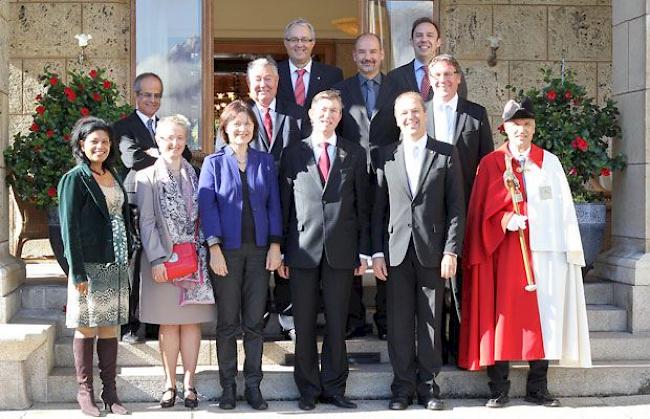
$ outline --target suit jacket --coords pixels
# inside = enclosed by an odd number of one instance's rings
[[[406,64],[396,68],[389,72],[388,76],[394,86],[395,92],[395,96],[408,91],[414,91],[419,92],[419,89],[415,75],[414,64],[415,66],[415,59]],[[468,91],[465,77],[463,72],[461,70],[461,83],[458,90],[459,97],[463,98],[467,98],[467,93]],[[433,95],[431,92],[427,101],[431,99]]]
[[[486,155],[494,150],[494,143],[486,109],[482,106],[459,97],[456,112],[456,120],[455,133],[453,137],[453,143],[457,148],[463,179],[465,202],[468,203],[479,161]],[[425,103],[427,118],[427,134],[435,139],[435,124],[432,101]]]
[[[359,254],[368,254],[369,233],[367,192],[368,180],[366,161],[366,154],[362,147],[341,137],[337,137],[335,156],[331,163],[328,181],[323,186],[311,143],[311,136],[301,142],[287,149],[282,157],[280,169],[280,187],[283,212],[284,240],[283,249],[286,263],[291,267],[302,268],[314,268],[320,265],[322,255],[325,254],[329,265],[338,269],[353,269],[359,266]]]
[[[259,110],[254,101],[248,101],[248,105],[255,115],[258,125],[258,133],[257,137],[253,139],[249,145],[254,149],[265,152],[270,153],[278,167],[283,150],[292,144],[301,141],[300,125],[303,111],[299,106],[294,103],[281,100],[276,98],[275,119],[273,122],[273,141],[269,141],[269,139],[264,128],[264,116]],[[226,143],[218,132],[215,143],[215,150],[220,150]]]
[[[64,255],[69,265],[70,275],[75,284],[88,281],[84,263],[109,263],[115,261],[112,225],[105,197],[99,185],[94,178],[88,164],[82,163],[77,165],[63,176],[58,185],[59,211],[62,238],[64,246]],[[124,202],[122,206],[122,214],[126,229],[128,252],[132,251],[132,243],[128,202],[126,193],[116,173],[110,170],[124,194]]]
[[[207,241],[213,238],[225,249],[238,249],[241,245],[242,219],[242,185],[236,157],[231,147],[226,146],[204,159],[199,178],[199,209],[201,229]],[[248,152],[246,172],[257,246],[264,247],[271,242],[280,243],[282,231],[280,202],[277,173],[273,159],[270,154],[249,148]]]
[[[364,94],[361,89],[359,82],[358,74],[333,86],[340,91],[344,106],[342,118],[337,128],[337,132],[343,137],[360,144],[366,151],[369,171],[376,166],[376,155],[379,147],[398,141],[400,133],[394,117],[394,96],[391,85],[387,77],[382,74],[382,81],[376,101],[376,109],[369,119],[366,108]]]
[[[377,190],[372,215],[372,233],[373,253],[384,252],[390,266],[398,266],[404,259],[411,239],[420,264],[425,267],[439,267],[444,251],[460,256],[464,234],[465,210],[462,183],[458,181],[462,176],[456,151],[453,145],[440,142],[428,137],[417,191],[414,197],[411,193],[405,165],[404,148],[401,142],[388,145],[382,148],[379,153],[379,163],[377,171]]]
[[[126,173],[122,173],[125,188],[129,197],[131,203],[135,202],[135,171],[141,170],[154,164],[157,158],[149,155],[144,151],[150,148],[157,148],[157,144],[145,125],[134,110],[129,116],[114,123],[113,127],[115,136],[119,144],[119,148],[121,156],[121,160],[126,169]],[[192,156],[191,152],[187,146],[183,152],[183,157],[190,162]]]
[[[305,102],[302,108],[301,138],[307,138],[311,133],[311,122],[308,116],[307,112],[310,108],[313,98],[317,93],[330,88],[339,82],[343,80],[343,74],[340,68],[326,64],[312,61],[311,73],[309,83],[306,94]],[[278,63],[279,83],[277,97],[282,100],[296,104],[293,86],[290,73],[289,62],[290,61],[286,60]]]

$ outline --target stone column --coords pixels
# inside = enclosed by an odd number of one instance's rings
[[[20,307],[20,294],[17,289],[25,281],[25,268],[23,262],[16,259],[9,252],[9,235],[8,190],[5,181],[6,172],[3,158],[0,157],[0,323],[7,323]],[[9,90],[8,75],[8,47],[9,41],[8,0],[0,0],[0,150],[4,150],[8,144],[9,139],[8,132],[8,94]]]
[[[650,39],[648,35],[648,24],[650,12],[650,3],[645,0],[612,0],[613,50],[613,82],[612,95],[619,107],[623,138],[615,143],[614,152],[625,152],[628,159],[628,166],[624,172],[615,174],[614,180],[612,216],[612,249],[599,256],[594,270],[597,275],[615,282],[615,304],[627,308],[628,318],[628,330],[632,332],[650,331],[650,179],[648,170],[650,159],[650,83],[648,62],[647,58],[650,51]]]

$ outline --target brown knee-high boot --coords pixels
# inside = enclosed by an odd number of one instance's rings
[[[98,338],[97,343],[98,365],[103,386],[101,397],[104,402],[105,409],[109,410],[115,414],[124,415],[129,414],[127,410],[122,404],[117,396],[116,385],[116,362],[118,346],[117,338],[110,338],[106,339]]]
[[[77,398],[80,407],[83,413],[90,416],[99,417],[100,412],[94,400],[93,379],[93,348],[95,338],[73,338],[73,350],[76,376],[79,387]]]

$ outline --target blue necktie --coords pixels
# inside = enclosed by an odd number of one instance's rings
[[[520,156],[518,160],[519,161],[522,172],[522,177],[524,185],[523,184],[525,190],[526,183],[525,180],[525,172],[524,170],[526,161],[526,157],[522,156]]]
[[[375,91],[373,87],[374,83],[374,80],[365,80],[366,92],[366,106],[368,118],[371,119],[375,108],[376,99],[375,95]]]
[[[151,117],[147,122],[147,128],[150,133],[153,139],[154,137],[155,139],[155,132],[153,128],[153,120]]]

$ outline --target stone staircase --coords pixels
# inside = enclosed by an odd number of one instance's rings
[[[570,369],[551,367],[549,374],[550,391],[562,397],[641,394],[650,394],[650,334],[634,334],[627,332],[627,311],[614,305],[613,283],[589,277],[585,282],[592,355],[594,367],[590,369]],[[11,323],[56,324],[56,341],[53,348],[53,367],[45,384],[45,400],[36,400],[43,402],[75,402],[76,389],[71,346],[72,331],[64,327],[65,316],[66,282],[64,277],[55,275],[45,276],[30,272],[28,266],[28,279],[20,290],[22,307]],[[120,344],[118,359],[119,372],[118,385],[122,399],[129,402],[158,400],[164,381],[157,340],[138,345]],[[348,349],[351,359],[347,393],[351,398],[366,399],[388,398],[392,372],[388,358],[386,343],[372,336],[348,341]],[[299,396],[293,380],[291,362],[294,346],[292,341],[269,341],[264,344],[262,393],[270,400],[294,399]],[[206,325],[200,348],[196,387],[200,394],[207,399],[215,399],[220,393],[214,335],[214,325]],[[487,379],[484,373],[474,373],[446,366],[437,380],[444,395],[448,397],[484,397],[488,395]],[[524,387],[526,368],[522,365],[516,365],[512,375],[512,396],[521,396]],[[364,298],[367,306],[372,307],[374,299],[374,279],[364,278]],[[381,362],[376,364],[363,364],[360,356],[354,361],[357,354],[375,354]],[[241,340],[239,344],[240,363],[244,360]],[[239,376],[239,391],[243,391],[243,379]]]

